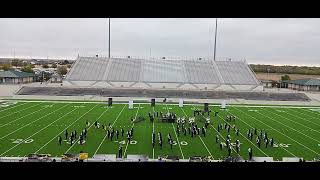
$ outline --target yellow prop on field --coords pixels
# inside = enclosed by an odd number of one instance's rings
[[[81,160],[89,159],[88,158],[88,153],[80,153],[79,158]]]

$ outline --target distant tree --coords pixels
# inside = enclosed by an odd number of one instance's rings
[[[66,64],[70,64],[68,60],[64,60],[63,64],[66,65]]]
[[[66,66],[59,66],[57,69],[58,74],[61,76],[67,74],[67,70]]]
[[[34,72],[31,65],[26,65],[28,66],[24,66],[21,70],[21,71],[30,73],[34,73]]]
[[[281,76],[281,81],[290,80],[291,80],[290,76],[286,74],[286,75]]]
[[[57,68],[57,66],[54,62],[51,66],[51,68]]]
[[[22,66],[23,65],[23,61],[22,61],[18,59],[15,59],[11,61],[11,65],[14,66]]]
[[[68,64],[67,67],[70,68],[71,68],[71,64]]]
[[[50,67],[46,64],[42,65],[43,68],[48,68]]]
[[[10,70],[11,68],[10,64],[4,64],[2,67],[3,70],[6,71]]]

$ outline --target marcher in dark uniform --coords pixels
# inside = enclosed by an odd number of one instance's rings
[[[258,136],[256,139],[256,142],[259,148],[260,148],[260,138]]]
[[[266,137],[265,142],[266,148],[267,148],[269,141]]]
[[[186,137],[187,129],[187,128],[184,128],[184,134]]]
[[[121,135],[123,138],[124,131],[122,127],[121,130]]]
[[[152,145],[153,149],[155,145],[155,135],[153,131],[152,133]]]
[[[59,136],[58,141],[60,146],[61,146],[62,140],[61,136]]]
[[[270,140],[270,146],[273,147],[274,141],[272,137]]]
[[[172,150],[173,142],[173,140],[171,138],[170,141],[169,140],[171,150]]]
[[[220,150],[222,150],[223,145],[221,141],[220,144]]]
[[[249,156],[249,160],[253,159],[252,158],[252,149],[250,148],[248,148]]]
[[[68,139],[68,131],[66,129],[65,134],[65,139]]]
[[[122,158],[122,146],[120,146],[119,149],[118,154],[118,158]]]
[[[116,137],[118,140],[119,132],[118,130],[117,130],[115,131]]]
[[[228,156],[231,156],[231,149],[232,151],[231,146],[229,146],[228,151]]]
[[[202,127],[202,133],[204,137],[206,133],[205,127]]]

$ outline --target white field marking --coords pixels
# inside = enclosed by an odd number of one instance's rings
[[[316,133],[320,133],[320,132],[316,130],[305,125],[295,121],[293,121],[281,115],[279,115],[276,113],[271,112],[274,114],[278,116],[280,116],[293,122],[300,125],[312,130],[313,131],[318,132]],[[304,119],[298,116],[294,116],[295,117],[299,118],[300,119],[305,120],[309,122],[313,123],[313,122],[306,119]],[[291,116],[293,116],[293,115],[290,114],[286,112],[285,113]],[[318,126],[320,126],[319,124],[315,124]],[[272,111],[267,111],[270,112]]]
[[[254,117],[249,114],[247,114],[243,111],[239,109],[238,111],[242,112],[246,115],[251,117],[257,120],[261,123],[262,123],[267,126],[276,131],[284,136],[285,136],[295,142],[309,150],[314,153],[318,155],[320,155],[320,154],[311,149],[303,144],[293,139],[285,134],[284,134],[281,132],[273,128],[273,127]],[[233,107],[236,109],[238,108]],[[270,119],[269,116],[268,118]],[[295,157],[297,157],[296,155]]]
[[[320,110],[320,107],[310,107],[308,108],[302,109],[307,112],[306,113],[308,112],[309,114],[309,112],[315,115],[320,116],[320,111],[315,111],[313,110],[315,109],[319,109]]]
[[[42,110],[46,108],[44,107],[40,109],[31,113],[25,115],[14,120],[4,124],[0,126],[0,128],[12,123],[18,121],[18,120],[33,114]]]
[[[17,99],[13,100],[7,99],[3,99],[9,102],[11,101],[18,102],[40,102],[59,103],[75,103],[82,104],[80,103],[87,104],[106,104],[106,101],[67,101],[59,100],[61,101],[53,100],[46,100],[48,101],[42,100],[21,100]],[[306,106],[288,105],[252,105],[234,104],[229,104],[230,107],[230,105],[238,107],[266,107],[285,108],[304,108],[308,109],[313,108],[320,108],[320,106]],[[189,103],[183,105],[193,106],[196,105],[196,106],[200,106],[204,103],[200,103],[196,102],[193,104],[191,104]],[[119,101],[117,102],[113,102],[113,104],[128,104],[127,101]],[[211,104],[213,105],[209,105],[209,107],[219,107],[222,105],[218,104]],[[150,102],[141,103],[143,102],[139,103],[133,103],[136,104],[150,104]],[[170,103],[167,105],[178,105],[178,103]]]
[[[309,117],[313,119],[319,119],[319,118],[312,116],[308,114],[308,111],[302,110],[302,109],[300,109],[301,111],[297,112]],[[311,121],[309,121],[315,124],[319,125],[318,123],[315,123]],[[291,111],[294,111],[290,109]],[[304,114],[303,112],[305,112]],[[289,108],[288,108],[289,109]],[[320,110],[320,109],[319,109]],[[319,115],[320,115],[320,114]]]
[[[268,155],[255,144],[247,138],[240,132],[239,133],[240,135],[254,146],[261,152],[268,157],[269,157]],[[228,124],[228,125],[232,125],[228,122],[222,117],[218,114],[218,117]],[[244,121],[242,121],[237,115],[237,119],[238,119],[243,122],[248,126],[252,128],[253,128],[252,126],[248,124]],[[221,134],[211,125],[220,135],[221,137]],[[211,108],[210,110],[212,110]]]
[[[76,143],[72,144],[73,145],[69,147],[65,152],[65,154],[69,152],[70,148],[71,150],[73,146],[79,141],[80,141],[80,136],[79,139],[74,142]],[[109,109],[105,109],[107,110],[104,110],[101,114],[96,120],[96,121],[100,119]],[[93,122],[88,128],[88,132],[90,129],[94,124]]]
[[[14,133],[27,126],[28,126],[33,123],[39,121],[39,120],[44,118],[45,117],[46,117],[55,112],[63,108],[69,104],[67,104],[59,108],[54,111],[50,112],[50,113],[43,116],[29,123],[24,125],[17,129],[2,137],[0,139],[1,140],[6,137]]]
[[[125,157],[126,152],[128,147],[129,141],[128,141],[126,145],[126,146],[123,157]],[[136,119],[138,112],[140,108],[140,104],[139,103],[139,107],[135,115],[135,119]],[[135,124],[134,122],[131,128],[133,128]]]
[[[184,156],[183,152],[182,151],[178,137],[174,128],[174,127],[173,123],[171,123],[173,130],[177,139],[180,151],[183,159],[185,159]]]
[[[98,147],[93,155],[94,157],[98,151],[105,140],[107,136],[107,133],[102,140]],[[122,109],[120,113],[119,113],[117,117],[111,126],[112,128],[113,126],[117,120],[120,116],[124,109],[126,105],[127,104],[125,104]]]
[[[174,127],[173,123],[171,123],[173,130],[177,139],[180,151],[183,158],[184,159],[185,159],[184,156],[183,151],[182,151],[180,143],[178,137],[174,128]],[[169,112],[167,104],[166,105],[167,108],[168,114]]]
[[[0,112],[1,112],[14,108],[27,104],[26,102],[24,103],[19,104],[21,105],[14,106],[4,109],[0,110]]]
[[[75,110],[74,108],[72,111],[70,111],[59,118],[52,122],[48,125],[44,127],[30,136],[26,138],[25,139],[27,140],[31,138],[42,131],[47,128],[52,124],[56,122],[61,119]],[[0,155],[1,156],[2,156],[19,145],[23,143],[23,141],[19,143],[9,149],[1,154]]]
[[[281,148],[287,152],[295,157],[297,157],[297,156],[288,150],[282,147]],[[242,120],[238,117],[237,117],[240,121],[244,122],[244,123],[252,128],[253,128],[251,125]],[[250,141],[248,140],[250,142],[260,150],[262,149],[259,148],[254,144]],[[244,135],[240,133],[240,135],[241,135],[246,139],[247,139]],[[275,130],[278,131],[270,126],[268,127],[271,127],[271,130]],[[233,115],[235,114],[229,113]],[[223,119],[222,116],[221,118]],[[226,122],[225,119],[224,121]],[[251,117],[253,117],[252,115]]]
[[[24,111],[33,107],[40,105],[41,103],[40,104],[36,104],[34,105],[23,109],[9,114],[4,116],[0,117],[0,119],[4,118],[13,114],[18,113],[22,111]],[[42,107],[42,109],[43,109],[43,108]]]
[[[305,136],[306,137],[307,137],[319,143],[320,143],[320,141],[309,136],[305,134],[300,131],[288,126],[287,125],[282,123],[282,122],[277,121],[270,117],[262,113],[258,113],[265,116],[266,117],[267,117],[275,122],[278,122],[279,124],[283,124],[282,125],[287,127]],[[267,112],[271,112],[271,113],[276,115],[280,117],[282,117],[291,121],[293,122],[295,122],[283,116],[281,116],[277,114],[270,111]],[[308,128],[313,130],[313,129],[308,127]],[[302,125],[306,127],[308,126]],[[316,132],[320,133],[317,131],[316,131]]]
[[[69,125],[63,130],[54,137],[49,141],[41,147],[36,151],[33,153],[37,153],[51,142],[55,139],[62,133],[67,129],[77,122],[78,121],[84,116],[97,106],[99,104],[97,104],[94,106],[88,111],[75,120],[74,122]]]
[[[213,157],[211,153],[202,139],[200,135],[197,136],[200,138],[200,139],[202,143],[211,157]],[[185,115],[187,119],[188,117],[188,116],[183,109],[183,108],[180,107],[180,108],[183,112]]]
[[[320,124],[316,123],[313,122],[306,119],[299,117],[301,116],[296,115],[294,116],[296,117],[303,120],[307,121],[315,125],[320,127]],[[310,115],[303,113],[300,111],[296,113],[298,113],[300,114],[300,113],[306,116],[312,117]],[[290,113],[285,112],[285,113],[290,115],[293,116],[295,115],[288,114]],[[288,108],[290,110],[294,112],[296,112],[292,110]],[[317,119],[319,118],[314,118]]]

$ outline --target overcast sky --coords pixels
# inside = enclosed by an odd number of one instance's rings
[[[235,59],[246,59],[248,63],[305,65],[320,66],[320,19],[236,19],[218,19],[217,54],[217,58],[222,59],[230,58]],[[75,59],[78,54],[85,56],[93,56],[97,54],[107,57],[108,47],[108,19],[0,19],[0,57],[29,57],[38,58],[42,57]],[[204,57],[213,56],[213,50],[215,19],[111,19],[111,56],[140,56],[171,57]]]

